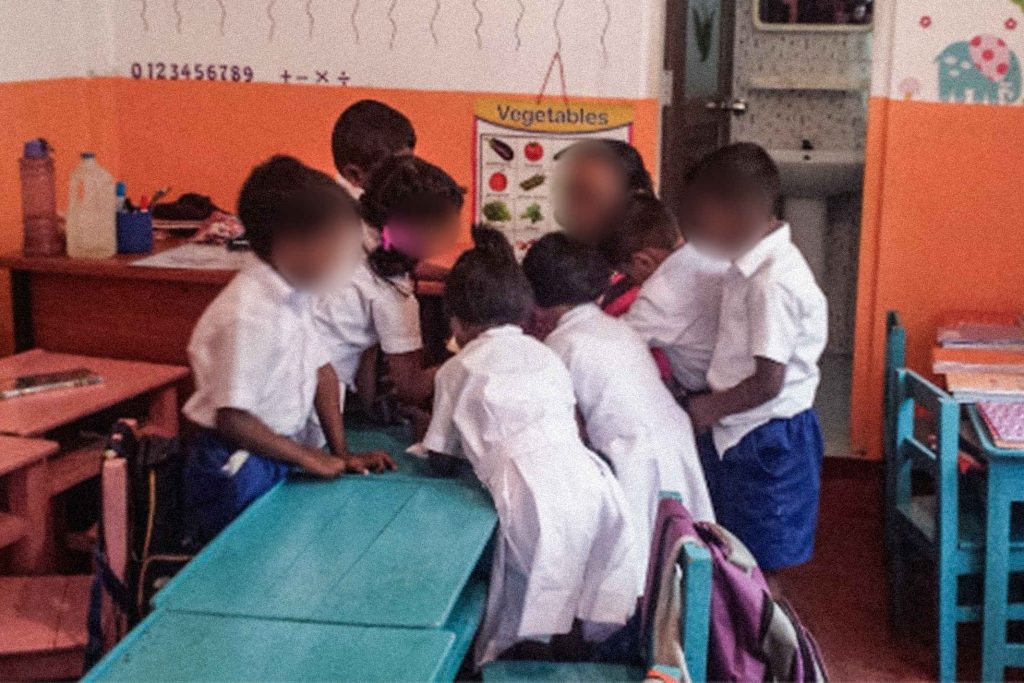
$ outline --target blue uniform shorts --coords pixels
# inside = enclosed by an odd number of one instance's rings
[[[719,458],[710,433],[698,436],[698,448],[718,522],[738,537],[751,551],[764,571],[773,571],[806,563],[812,557],[817,520],[823,452],[823,441],[817,416],[813,408],[788,419],[776,419],[755,429]]]
[[[186,500],[190,514],[190,526],[194,538],[201,543],[209,542],[250,504],[287,476],[289,466],[252,453],[234,472],[227,462],[239,449],[212,430],[202,429],[189,441],[189,455],[184,474]]]

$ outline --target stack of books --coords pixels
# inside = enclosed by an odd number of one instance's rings
[[[1001,448],[1024,450],[1024,316],[1016,314],[956,313],[945,317],[937,332],[937,345],[933,353],[933,372],[945,376],[946,387],[958,402],[976,404],[995,445]]]

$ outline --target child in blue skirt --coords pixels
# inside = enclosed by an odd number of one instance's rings
[[[699,436],[699,448],[718,521],[738,536],[752,551],[776,592],[778,571],[808,561],[812,554],[817,518],[823,445],[818,419],[812,407],[820,377],[818,362],[827,340],[827,303],[806,261],[791,240],[790,227],[776,217],[775,209],[780,193],[780,173],[769,155],[757,145],[743,143],[726,147],[704,158],[693,172],[689,186],[691,233],[695,247],[732,262],[723,286],[718,336],[707,377],[711,393],[690,398],[687,406]]]

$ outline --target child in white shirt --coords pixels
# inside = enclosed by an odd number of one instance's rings
[[[379,471],[395,467],[385,453],[358,455],[348,452],[341,423],[338,383],[325,347],[312,322],[312,291],[333,274],[341,246],[357,225],[354,205],[331,178],[289,157],[275,157],[254,169],[240,192],[238,212],[256,257],[207,308],[194,331],[188,348],[196,390],[183,409],[187,417],[200,428],[192,442],[186,472],[186,491],[199,541],[209,540],[254,500],[284,477],[292,465],[314,475],[331,479],[347,471]],[[309,433],[314,411],[319,417],[321,434]],[[315,447],[325,436],[331,455]]]
[[[442,169],[410,155],[389,158],[374,172],[361,200],[363,217],[379,238],[379,245],[368,251],[357,267],[350,286],[323,294],[316,306],[316,317],[320,330],[328,341],[332,362],[341,382],[349,389],[357,390],[364,401],[372,402],[372,387],[356,384],[362,353],[379,344],[384,355],[398,402],[414,408],[422,407],[433,390],[433,369],[424,368],[419,306],[411,274],[418,261],[451,249],[457,240],[464,190]]]
[[[431,453],[465,457],[493,497],[500,523],[485,620],[478,636],[476,660],[479,666],[515,648],[518,654],[565,647],[578,646],[578,639],[623,623],[634,613],[641,579],[645,572],[622,492],[609,468],[582,443],[578,432],[571,379],[561,360],[546,346],[523,333],[521,326],[533,309],[530,288],[505,238],[492,230],[478,229],[474,235],[477,246],[459,258],[446,283],[445,299],[461,351],[437,372],[433,419],[423,444]]]
[[[642,548],[649,548],[660,491],[676,491],[696,520],[715,520],[690,421],[659,377],[657,366],[643,342],[624,322],[606,315],[593,301],[605,287],[611,269],[596,249],[560,233],[551,233],[538,240],[523,260],[523,269],[532,286],[542,329],[553,328],[544,341],[568,366],[589,445],[608,459],[627,497]]]
[[[713,393],[692,398],[687,405],[697,430],[705,432],[699,443],[718,520],[747,544],[778,590],[776,572],[807,561],[812,555],[818,508],[823,443],[813,404],[820,376],[817,364],[827,340],[827,303],[804,258],[792,242],[789,226],[775,218],[774,208],[780,193],[779,172],[769,155],[758,146],[747,143],[729,146],[708,156],[696,168],[693,179],[696,245],[732,261],[724,285],[718,337],[707,378]]]

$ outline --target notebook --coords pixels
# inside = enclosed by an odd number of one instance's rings
[[[937,374],[960,373],[977,373],[1024,374],[1024,352],[1001,349],[987,349],[952,347],[935,347],[933,351],[933,372]]]
[[[958,402],[965,403],[972,403],[988,401],[997,402],[1020,402],[1024,401],[1024,374],[984,373],[966,373],[954,372],[946,374],[946,384],[947,388]]]
[[[1024,402],[1009,403],[991,402],[978,403],[978,410],[990,432],[993,442],[1000,448],[1024,450]]]

